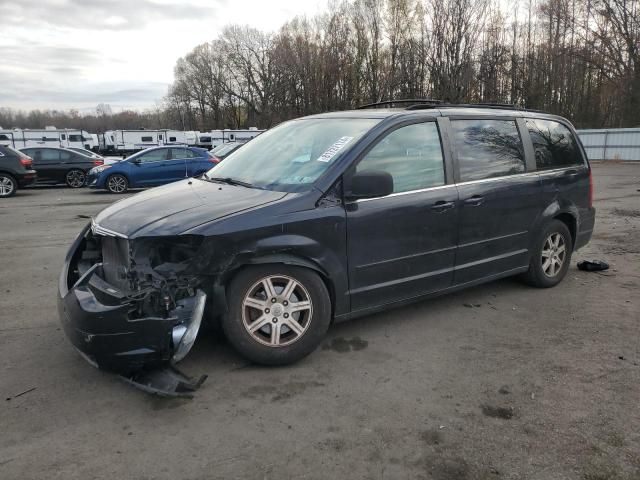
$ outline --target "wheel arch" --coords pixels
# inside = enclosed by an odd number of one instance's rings
[[[267,254],[248,257],[239,259],[219,277],[214,287],[214,300],[217,304],[224,302],[224,309],[226,312],[226,287],[232,280],[237,275],[243,270],[255,266],[274,265],[281,264],[303,268],[314,271],[320,278],[325,285],[329,294],[331,305],[331,315],[333,319],[335,313],[336,301],[336,295],[335,286],[328,272],[313,260],[299,255],[288,253],[271,253]]]
[[[572,250],[576,249],[575,248],[577,236],[577,219],[572,213],[565,211],[566,212],[561,212],[555,215],[553,218],[562,222],[567,226],[571,235],[572,241]]]
[[[536,231],[538,232],[548,224],[551,220],[558,220],[563,222],[569,230],[572,238],[572,249],[575,250],[578,228],[578,211],[574,204],[562,204],[556,200],[548,206],[543,212],[538,223]]]
[[[112,172],[106,172],[107,174],[104,178],[104,187],[105,189],[109,178],[114,175],[119,175],[125,178],[127,182],[128,187],[131,188],[134,186],[134,182],[131,181],[131,179],[127,173],[122,171],[116,171]]]

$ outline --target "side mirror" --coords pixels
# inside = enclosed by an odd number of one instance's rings
[[[136,158],[128,161],[133,164],[138,165],[141,163],[139,158]]]
[[[351,188],[347,190],[347,197],[353,199],[361,199],[387,196],[392,193],[394,188],[393,182],[393,178],[388,172],[373,170],[366,170],[355,173],[351,178]]]

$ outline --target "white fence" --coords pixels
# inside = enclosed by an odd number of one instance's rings
[[[640,161],[640,128],[623,128],[621,129],[600,129],[578,130],[577,132],[585,148],[589,160],[609,160]]]

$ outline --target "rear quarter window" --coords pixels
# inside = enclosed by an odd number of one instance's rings
[[[452,120],[453,139],[457,156],[460,179],[463,182],[506,176],[525,172],[524,148],[517,128],[515,120],[471,119],[473,120]]]
[[[526,124],[534,147],[537,170],[546,170],[579,165],[585,164],[577,142],[571,131],[564,125],[556,121],[535,119],[527,119]]]

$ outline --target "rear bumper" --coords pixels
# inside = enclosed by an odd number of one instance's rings
[[[588,244],[592,236],[595,224],[595,215],[596,213],[595,208],[592,207],[582,213],[578,227],[578,231],[576,236],[576,240],[574,249],[577,250],[583,247]]]
[[[34,170],[29,170],[24,174],[20,176],[17,179],[18,185],[21,189],[22,188],[29,186],[33,184],[37,181],[37,172]]]
[[[135,317],[136,301],[100,278],[101,264],[96,264],[76,281],[72,269],[89,227],[87,226],[69,250],[60,276],[57,301],[59,317],[66,335],[76,349],[93,365],[103,369],[126,374],[180,360],[190,350],[202,320],[206,295],[200,290],[193,296],[176,302],[176,308],[167,312],[164,316],[140,318]]]

